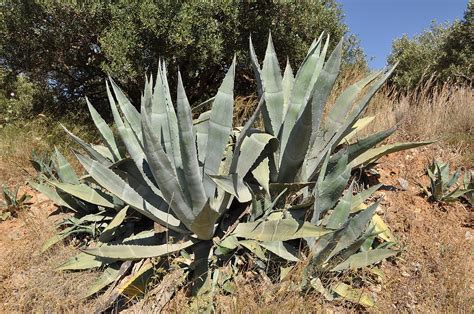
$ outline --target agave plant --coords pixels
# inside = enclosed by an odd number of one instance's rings
[[[282,77],[272,40],[270,35],[262,68],[255,54],[251,39],[250,44],[251,58],[258,85],[258,92],[264,101],[257,109],[262,111],[265,131],[277,138],[279,144],[272,155],[268,157],[268,170],[262,173],[265,178],[256,178],[274,183],[310,182],[316,180],[326,155],[330,155],[328,172],[342,159],[347,158],[347,163],[352,168],[371,163],[386,154],[427,144],[430,142],[398,143],[374,148],[397,129],[393,128],[369,136],[353,143],[349,143],[358,131],[365,127],[372,121],[373,117],[361,118],[371,99],[387,79],[394,69],[372,73],[365,78],[353,84],[340,94],[332,107],[326,109],[328,100],[340,70],[342,51],[342,39],[326,61],[326,56],[329,43],[328,35],[323,46],[323,33],[311,46],[295,77],[288,61]],[[322,114],[327,110],[327,115]]]
[[[15,187],[11,191],[7,185],[2,185],[2,194],[3,198],[2,205],[0,208],[0,222],[8,219],[11,217],[17,217],[18,213],[21,209],[25,208],[28,202],[32,197],[26,193],[19,195],[19,186]]]
[[[404,143],[373,148],[395,130],[391,129],[353,143],[349,142],[371,119],[361,117],[369,101],[391,72],[378,72],[350,87],[338,99],[325,118],[322,113],[339,71],[342,41],[325,61],[329,37],[322,48],[322,36],[311,45],[306,58],[294,78],[288,65],[282,78],[270,36],[262,69],[249,42],[258,83],[260,100],[256,110],[244,126],[232,128],[235,57],[216,95],[208,101],[213,106],[194,121],[179,72],[175,107],[169,90],[165,63],[160,60],[157,75],[146,79],[139,112],[111,78],[107,84],[107,91],[117,133],[116,135],[88,101],[88,107],[105,145],[90,145],[66,130],[86,153],[74,152],[87,173],[83,178],[71,173],[59,154],[57,158],[59,180],[48,180],[55,190],[41,188],[59,205],[75,209],[95,205],[94,217],[103,216],[95,242],[58,268],[64,270],[72,270],[105,267],[104,274],[91,289],[90,293],[95,293],[113,282],[118,295],[127,289],[136,278],[149,276],[153,266],[152,259],[164,269],[181,268],[190,276],[195,293],[207,292],[214,283],[220,282],[218,268],[232,260],[248,261],[248,253],[257,261],[279,260],[287,262],[308,261],[302,288],[314,288],[331,298],[340,297],[349,298],[358,292],[344,283],[334,286],[328,284],[326,274],[372,265],[398,252],[390,248],[395,240],[380,217],[374,214],[377,203],[366,207],[365,202],[379,186],[372,187],[355,195],[349,181],[351,168],[371,162],[387,153],[418,146],[426,143]],[[69,228],[77,224],[90,226],[90,218],[85,211],[77,220],[67,222]],[[264,131],[252,127],[260,111],[264,118]],[[79,205],[66,201],[69,195]],[[124,277],[131,267],[133,262],[132,275]],[[367,94],[360,96],[367,85]]]
[[[474,206],[474,172],[472,171],[470,171],[469,175],[466,171],[464,178],[464,183],[463,188],[466,192],[467,191],[464,196],[465,198],[471,206]]]
[[[427,188],[423,186],[422,187],[426,195],[432,200],[440,202],[452,202],[457,200],[464,195],[472,192],[467,183],[467,173],[465,180],[465,189],[461,186],[456,186],[461,174],[461,168],[458,168],[454,174],[450,174],[449,164],[435,161],[433,161],[426,169],[430,182],[430,186]]]

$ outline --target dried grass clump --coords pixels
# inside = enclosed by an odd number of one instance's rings
[[[459,85],[449,82],[439,85],[434,85],[429,81],[413,91],[401,93],[389,88],[385,89],[376,95],[371,104],[367,113],[376,117],[375,121],[369,126],[367,132],[371,132],[384,129],[396,124],[399,125],[399,137],[408,140],[438,140],[440,144],[456,151],[463,155],[464,162],[469,166],[473,166],[474,158],[474,99],[471,85]]]
[[[71,245],[59,244],[55,246],[53,250],[45,254],[40,254],[40,248],[44,241],[55,233],[54,223],[48,215],[55,207],[42,196],[32,190],[27,192],[34,196],[32,200],[33,205],[28,209],[21,212],[18,218],[0,223],[0,301],[0,313],[36,312],[40,313],[75,312],[88,312],[94,308],[95,300],[85,300],[80,298],[97,277],[97,273],[93,272],[80,273],[68,272],[60,272],[53,270],[67,258],[76,254],[78,250]]]

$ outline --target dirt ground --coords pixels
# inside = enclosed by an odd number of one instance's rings
[[[384,198],[382,205],[378,210],[402,245],[402,254],[393,262],[383,264],[382,269],[386,277],[377,296],[377,305],[370,312],[419,312],[423,313],[442,312],[474,313],[473,245],[474,241],[473,209],[460,202],[448,205],[433,204],[427,201],[417,183],[427,184],[424,168],[432,158],[441,158],[455,166],[459,161],[459,154],[433,146],[399,153],[381,159],[376,168],[380,175],[380,182],[385,185],[375,196]],[[46,254],[40,254],[39,249],[43,242],[54,233],[54,224],[60,217],[48,215],[56,209],[46,198],[27,187],[23,187],[23,191],[33,196],[30,207],[15,218],[0,223],[0,313],[23,312],[91,312],[98,300],[84,300],[79,297],[97,276],[96,272],[64,273],[54,271],[54,267],[76,252],[72,245],[59,245]],[[272,306],[254,307],[242,300],[238,300],[242,312],[296,310],[297,306]],[[400,179],[408,181],[408,186],[400,183]],[[226,313],[230,309],[217,309]]]

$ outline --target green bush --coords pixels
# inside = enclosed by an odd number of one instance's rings
[[[170,74],[176,72],[178,64],[183,74],[183,80],[189,82],[188,95],[192,105],[214,94],[234,52],[242,67],[238,70],[241,74],[236,82],[236,93],[246,96],[255,89],[247,83],[253,80],[247,50],[249,34],[253,36],[257,54],[263,54],[269,29],[271,29],[275,43],[280,47],[283,56],[291,56],[295,66],[302,61],[308,48],[308,43],[324,29],[333,38],[341,38],[349,30],[342,20],[342,12],[335,0],[288,3],[262,1],[234,3],[230,2],[161,1],[119,2],[97,2],[93,4],[81,5],[55,1],[35,2],[8,0],[0,8],[0,44],[4,63],[15,73],[23,73],[42,90],[51,90],[55,98],[51,108],[37,107],[39,111],[49,109],[59,113],[81,110],[86,113],[85,103],[80,100],[87,95],[98,107],[99,112],[107,114],[106,105],[107,97],[101,85],[109,72],[137,104],[140,99],[140,91],[144,83],[143,71],[156,72],[160,56],[168,62]],[[354,37],[346,43],[344,59],[346,63],[364,63],[364,57]],[[174,77],[170,84],[173,89],[177,85]],[[335,46],[331,40],[331,50]]]
[[[411,39],[406,35],[393,41],[392,50],[387,62],[391,65],[400,62],[391,80],[396,86],[406,89],[410,89],[414,88],[422,81],[434,76],[436,81],[440,82],[444,82],[448,80],[467,82],[471,82],[474,75],[474,40],[472,34],[474,33],[473,22],[473,5],[469,1],[463,20],[455,22],[451,24],[439,24],[433,23],[429,29]]]
[[[12,122],[20,118],[28,116],[31,112],[33,108],[33,100],[38,91],[34,84],[30,82],[28,78],[24,75],[19,75],[8,81],[6,72],[0,69],[0,125]]]

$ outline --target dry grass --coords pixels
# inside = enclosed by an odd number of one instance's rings
[[[54,223],[58,218],[47,217],[49,213],[55,208],[45,197],[27,189],[28,194],[34,195],[33,205],[28,209],[21,212],[18,218],[0,223],[0,299],[0,313],[37,312],[69,312],[73,311],[86,312],[93,308],[95,301],[84,300],[79,298],[98,275],[94,272],[82,272],[72,273],[55,271],[54,268],[68,258],[78,253],[77,249],[68,245],[58,244],[49,252],[41,254],[39,250],[44,241],[54,234]]]
[[[472,167],[474,162],[474,99],[471,85],[452,85],[447,83],[440,86],[431,86],[427,84],[415,91],[404,94],[397,93],[387,88],[378,93],[371,103],[366,115],[375,116],[375,120],[365,132],[370,133],[388,128],[394,125],[399,125],[398,138],[406,140],[437,140],[440,145],[456,151],[463,156],[466,166]]]
[[[28,177],[27,173],[34,174],[34,169],[31,167],[30,160],[33,150],[39,152],[51,152],[55,146],[63,153],[74,166],[78,166],[78,162],[72,157],[71,148],[78,148],[75,145],[60,126],[59,121],[41,115],[31,120],[10,124],[0,126],[0,167],[2,170],[0,173],[0,185],[4,184],[13,185],[22,183]],[[90,131],[95,129],[87,125],[80,124],[69,121],[61,121],[71,132],[90,142],[97,141],[98,137]]]

